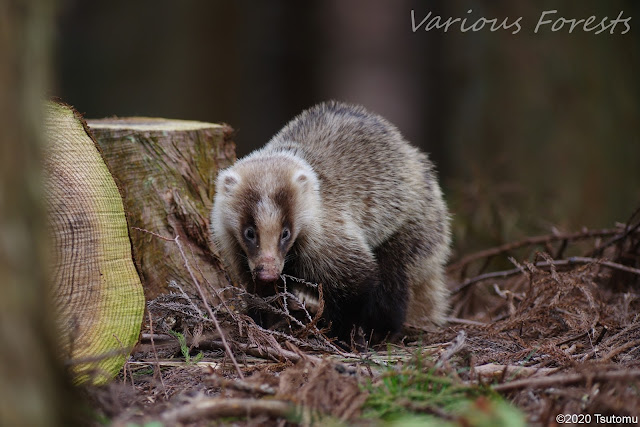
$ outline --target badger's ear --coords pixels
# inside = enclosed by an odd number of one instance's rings
[[[292,180],[294,184],[298,185],[301,188],[306,191],[310,191],[317,190],[318,183],[317,178],[315,174],[312,170],[303,169],[299,169],[294,172]]]
[[[226,193],[231,193],[237,187],[241,180],[240,176],[232,170],[228,169],[221,171],[217,180],[217,188],[219,192]]]

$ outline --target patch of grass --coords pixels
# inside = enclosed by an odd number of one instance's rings
[[[134,370],[131,371],[131,375],[135,378],[139,378],[151,375],[153,375],[154,371],[154,369],[150,367],[149,368],[145,368]]]
[[[127,427],[165,427],[163,426],[165,425],[158,421],[153,421],[140,425],[131,423],[127,424]]]
[[[525,419],[521,412],[507,402],[499,395],[487,388],[483,387],[466,385],[459,380],[436,369],[434,363],[425,362],[419,357],[415,357],[403,366],[391,367],[376,381],[367,385],[370,395],[363,408],[363,417],[383,420],[392,425],[436,425],[495,426],[526,426]]]
[[[186,364],[195,364],[202,360],[204,356],[203,352],[199,352],[195,357],[191,357],[189,348],[187,344],[186,339],[182,333],[174,331],[169,331],[169,333],[175,337],[178,341],[180,345],[181,352],[185,360]]]

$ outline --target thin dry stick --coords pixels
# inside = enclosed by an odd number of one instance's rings
[[[190,305],[196,312],[198,316],[203,317],[203,314],[199,307],[197,306],[178,283],[172,280],[169,284],[169,287],[171,287],[175,288],[179,290],[182,296]]]
[[[457,335],[455,339],[451,341],[449,346],[445,352],[441,355],[435,365],[436,368],[440,368],[445,363],[454,355],[460,351],[464,348],[467,335],[464,330],[460,330]]]
[[[492,386],[492,389],[499,392],[525,388],[544,388],[553,386],[570,384],[591,381],[635,380],[635,378],[640,378],[640,369],[623,370],[604,372],[597,372],[586,374],[581,373],[573,374],[566,374],[556,375],[540,378],[529,378],[496,385]]]
[[[605,260],[587,257],[571,257],[566,260],[562,260],[554,261],[553,264],[556,265],[583,264],[596,263],[610,268],[635,274],[640,276],[640,269],[634,268],[621,264]]]
[[[571,257],[565,260],[558,260],[539,262],[533,265],[536,267],[543,268],[553,266],[559,266],[583,264],[588,264],[592,263],[602,265],[611,268],[640,275],[640,269],[630,267],[609,261],[585,257]],[[458,293],[467,288],[471,285],[478,282],[494,278],[503,278],[516,275],[523,271],[519,268],[509,270],[487,273],[471,278],[467,279],[459,286],[452,291],[452,295]]]
[[[482,327],[487,326],[487,323],[472,320],[453,317],[446,317],[445,319],[447,323],[452,323],[466,325],[474,326],[478,326]],[[408,325],[413,328],[418,329],[425,331],[427,331],[423,328],[418,326],[412,325]]]
[[[177,246],[185,264],[185,266],[198,291],[207,311],[217,330],[220,336],[225,349],[233,364],[240,378],[244,380],[244,376],[226,340],[225,335],[216,317],[207,301],[203,291],[190,266],[187,259],[181,244],[179,241],[179,236],[177,236],[173,239]]]
[[[627,343],[619,347],[615,348],[601,358],[601,361],[608,361],[619,354],[631,348],[635,347],[640,346],[640,340],[636,340]]]
[[[640,215],[640,207],[638,207],[632,214],[628,220],[625,227],[625,231],[623,234],[615,236],[608,241],[596,248],[588,255],[591,256],[596,256],[600,254],[608,247],[613,245],[619,241],[623,240],[633,233],[640,229],[640,220],[634,226],[632,223],[636,216]]]
[[[497,255],[501,253],[508,252],[523,247],[543,244],[554,241],[575,240],[597,237],[601,237],[619,234],[624,231],[616,227],[616,229],[589,230],[573,233],[553,234],[531,237],[520,241],[507,243],[500,246],[480,251],[466,256],[447,267],[448,272],[454,271],[476,260]]]
[[[166,237],[154,232],[144,229],[136,227],[130,227],[133,229],[146,233],[150,234],[156,237],[166,241],[175,241],[173,240],[175,239]]]
[[[228,307],[225,300],[220,295],[216,287],[211,284],[203,273],[199,266],[199,264],[196,258],[192,247],[189,247],[191,255],[194,260],[195,267],[199,273],[206,283],[209,289],[213,292],[215,297],[219,299],[229,315],[233,318],[236,322],[237,320],[235,313]]]
[[[214,374],[212,374],[208,379],[215,387],[227,388],[245,392],[266,395],[276,395],[276,390],[267,384],[258,384],[250,383],[246,381],[237,379],[233,380],[227,379]]]
[[[209,314],[217,330],[221,337],[225,350],[230,358],[240,378],[244,379],[242,372],[230,348],[227,343],[226,339],[217,319],[208,303],[203,291],[190,266],[181,244],[179,241],[179,236],[175,236],[173,239],[165,237],[161,235],[142,228],[132,227],[132,228],[142,232],[148,233],[163,240],[175,242],[183,260],[186,268],[190,275]]]
[[[155,363],[155,368],[154,372],[157,372],[162,386],[165,397],[168,401],[168,394],[162,375],[161,368],[160,368],[158,355],[154,344],[153,323],[152,317],[150,311],[147,311],[149,320],[150,329],[151,343],[152,349],[154,353]]]
[[[620,337],[625,335],[631,330],[636,328],[636,324],[632,324],[627,326],[617,333],[610,337],[605,341],[604,345],[609,346],[616,342]],[[593,349],[583,355],[580,361],[583,362],[593,357],[596,353],[596,349]]]
[[[227,417],[239,417],[265,415],[274,418],[279,418],[286,417],[294,410],[294,406],[290,402],[277,400],[264,400],[236,398],[201,398],[192,402],[167,412],[163,413],[162,420],[169,425],[199,420],[206,418]]]
[[[126,351],[122,342],[116,334],[112,334],[112,335],[118,342],[122,351],[124,352],[122,353],[128,356],[129,352],[124,353]],[[125,361],[123,368],[123,383],[126,383],[127,371],[127,361]],[[133,374],[131,374],[130,377],[131,378],[132,388],[135,389]]]
[[[270,347],[253,347],[249,344],[238,343],[237,348],[241,351],[252,356],[279,361],[283,358],[292,362],[296,363],[301,360],[301,356],[298,353],[288,350],[282,348],[278,350]],[[213,348],[223,348],[224,346],[221,341],[210,341],[206,344]],[[319,363],[323,360],[319,357],[311,355],[306,355],[305,357],[315,363]]]
[[[499,278],[504,278],[521,273],[522,271],[516,268],[516,269],[487,273],[471,278],[465,280],[461,285],[454,289],[451,293],[453,295],[458,293],[464,290],[469,287],[473,284],[479,282],[490,279]]]
[[[175,340],[175,338],[167,334],[160,334],[142,333],[141,336],[141,341],[149,340],[154,339],[157,341],[171,341]]]

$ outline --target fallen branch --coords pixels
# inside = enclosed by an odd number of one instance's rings
[[[494,272],[482,274],[472,278],[466,279],[461,285],[454,289],[451,293],[453,295],[458,293],[464,290],[469,287],[473,284],[479,282],[490,279],[500,278],[504,278],[521,273],[520,269],[516,268],[516,269]]]
[[[128,362],[129,367],[144,368],[156,365],[162,368],[192,368],[194,367],[203,369],[216,369],[222,365],[222,362],[209,361],[189,362],[173,359],[168,359],[166,360],[160,360],[156,361],[152,360],[141,360]]]
[[[491,248],[474,253],[464,257],[447,267],[448,272],[455,271],[476,260],[497,255],[527,246],[541,245],[557,241],[570,241],[598,237],[602,237],[621,234],[624,230],[618,228],[613,229],[587,230],[573,233],[551,234],[531,237],[520,241],[507,243],[497,247]]]
[[[538,268],[545,268],[554,266],[578,265],[583,264],[596,264],[608,267],[609,268],[640,275],[640,269],[630,267],[609,261],[600,259],[585,257],[571,257],[564,260],[556,260],[539,262],[533,265]],[[514,269],[501,271],[482,274],[474,277],[466,279],[463,283],[452,291],[452,294],[456,294],[464,290],[475,283],[494,278],[504,278],[522,273],[521,268],[516,268]]]
[[[504,377],[515,378],[530,377],[536,374],[550,374],[558,371],[558,368],[540,368],[512,365],[505,365],[493,363],[489,363],[484,365],[476,366],[473,369],[475,375],[486,383],[487,381]]]
[[[487,326],[487,323],[483,322],[476,321],[468,319],[457,318],[453,317],[446,317],[445,319],[447,323],[452,324],[459,324],[466,325],[483,327]],[[421,329],[423,328],[415,327],[417,329]]]
[[[601,361],[608,361],[612,359],[612,358],[625,351],[634,347],[640,346],[640,340],[633,340],[635,341],[628,342],[621,346],[613,349],[608,353],[602,357]]]
[[[544,388],[548,387],[594,381],[607,381],[626,380],[630,381],[640,377],[640,369],[623,370],[604,372],[599,372],[571,374],[554,375],[542,378],[528,378],[492,386],[492,390],[500,392],[526,388]]]
[[[244,392],[266,395],[272,395],[276,394],[276,390],[267,384],[256,384],[241,380],[238,379],[232,380],[224,378],[212,372],[208,379],[207,379],[212,385],[217,387],[231,389]]]
[[[459,352],[465,347],[465,343],[467,335],[464,330],[459,330],[458,334],[454,340],[452,340],[448,348],[441,355],[437,361],[435,365],[436,368],[440,368],[454,355]]]
[[[254,417],[260,415],[265,415],[272,418],[285,418],[294,411],[294,405],[290,402],[278,400],[265,400],[234,398],[209,398],[201,397],[187,404],[166,412],[162,416],[162,420],[168,425],[174,425],[178,423],[185,423],[197,421],[206,418],[239,417]]]
[[[625,231],[623,234],[617,235],[612,238],[608,241],[593,250],[588,256],[599,256],[606,248],[611,246],[622,240],[626,239],[629,235],[639,230],[640,228],[640,220],[634,226],[632,223],[636,216],[640,216],[640,207],[638,207],[633,213],[630,217],[625,226]]]

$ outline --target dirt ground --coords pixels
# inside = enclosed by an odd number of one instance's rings
[[[611,421],[636,423],[640,413],[640,212],[636,211],[629,221],[609,229],[550,234],[513,242],[459,258],[449,265],[452,310],[446,327],[418,328],[406,324],[403,340],[375,348],[346,349],[326,338],[317,325],[317,313],[308,313],[286,289],[269,301],[260,301],[285,321],[271,329],[263,329],[242,313],[248,297],[236,288],[219,289],[220,301],[210,306],[174,284],[174,292],[150,302],[141,340],[118,379],[108,387],[90,389],[92,420],[97,425],[109,421],[116,425],[303,425],[323,424],[376,425],[395,420],[390,412],[430,416],[431,420],[459,425],[484,425],[479,412],[499,417],[501,409],[493,409],[488,402],[506,401],[520,410],[525,423],[532,425]],[[470,409],[461,411],[433,399],[433,394],[446,388],[470,401]],[[485,425],[512,424],[497,418]]]

